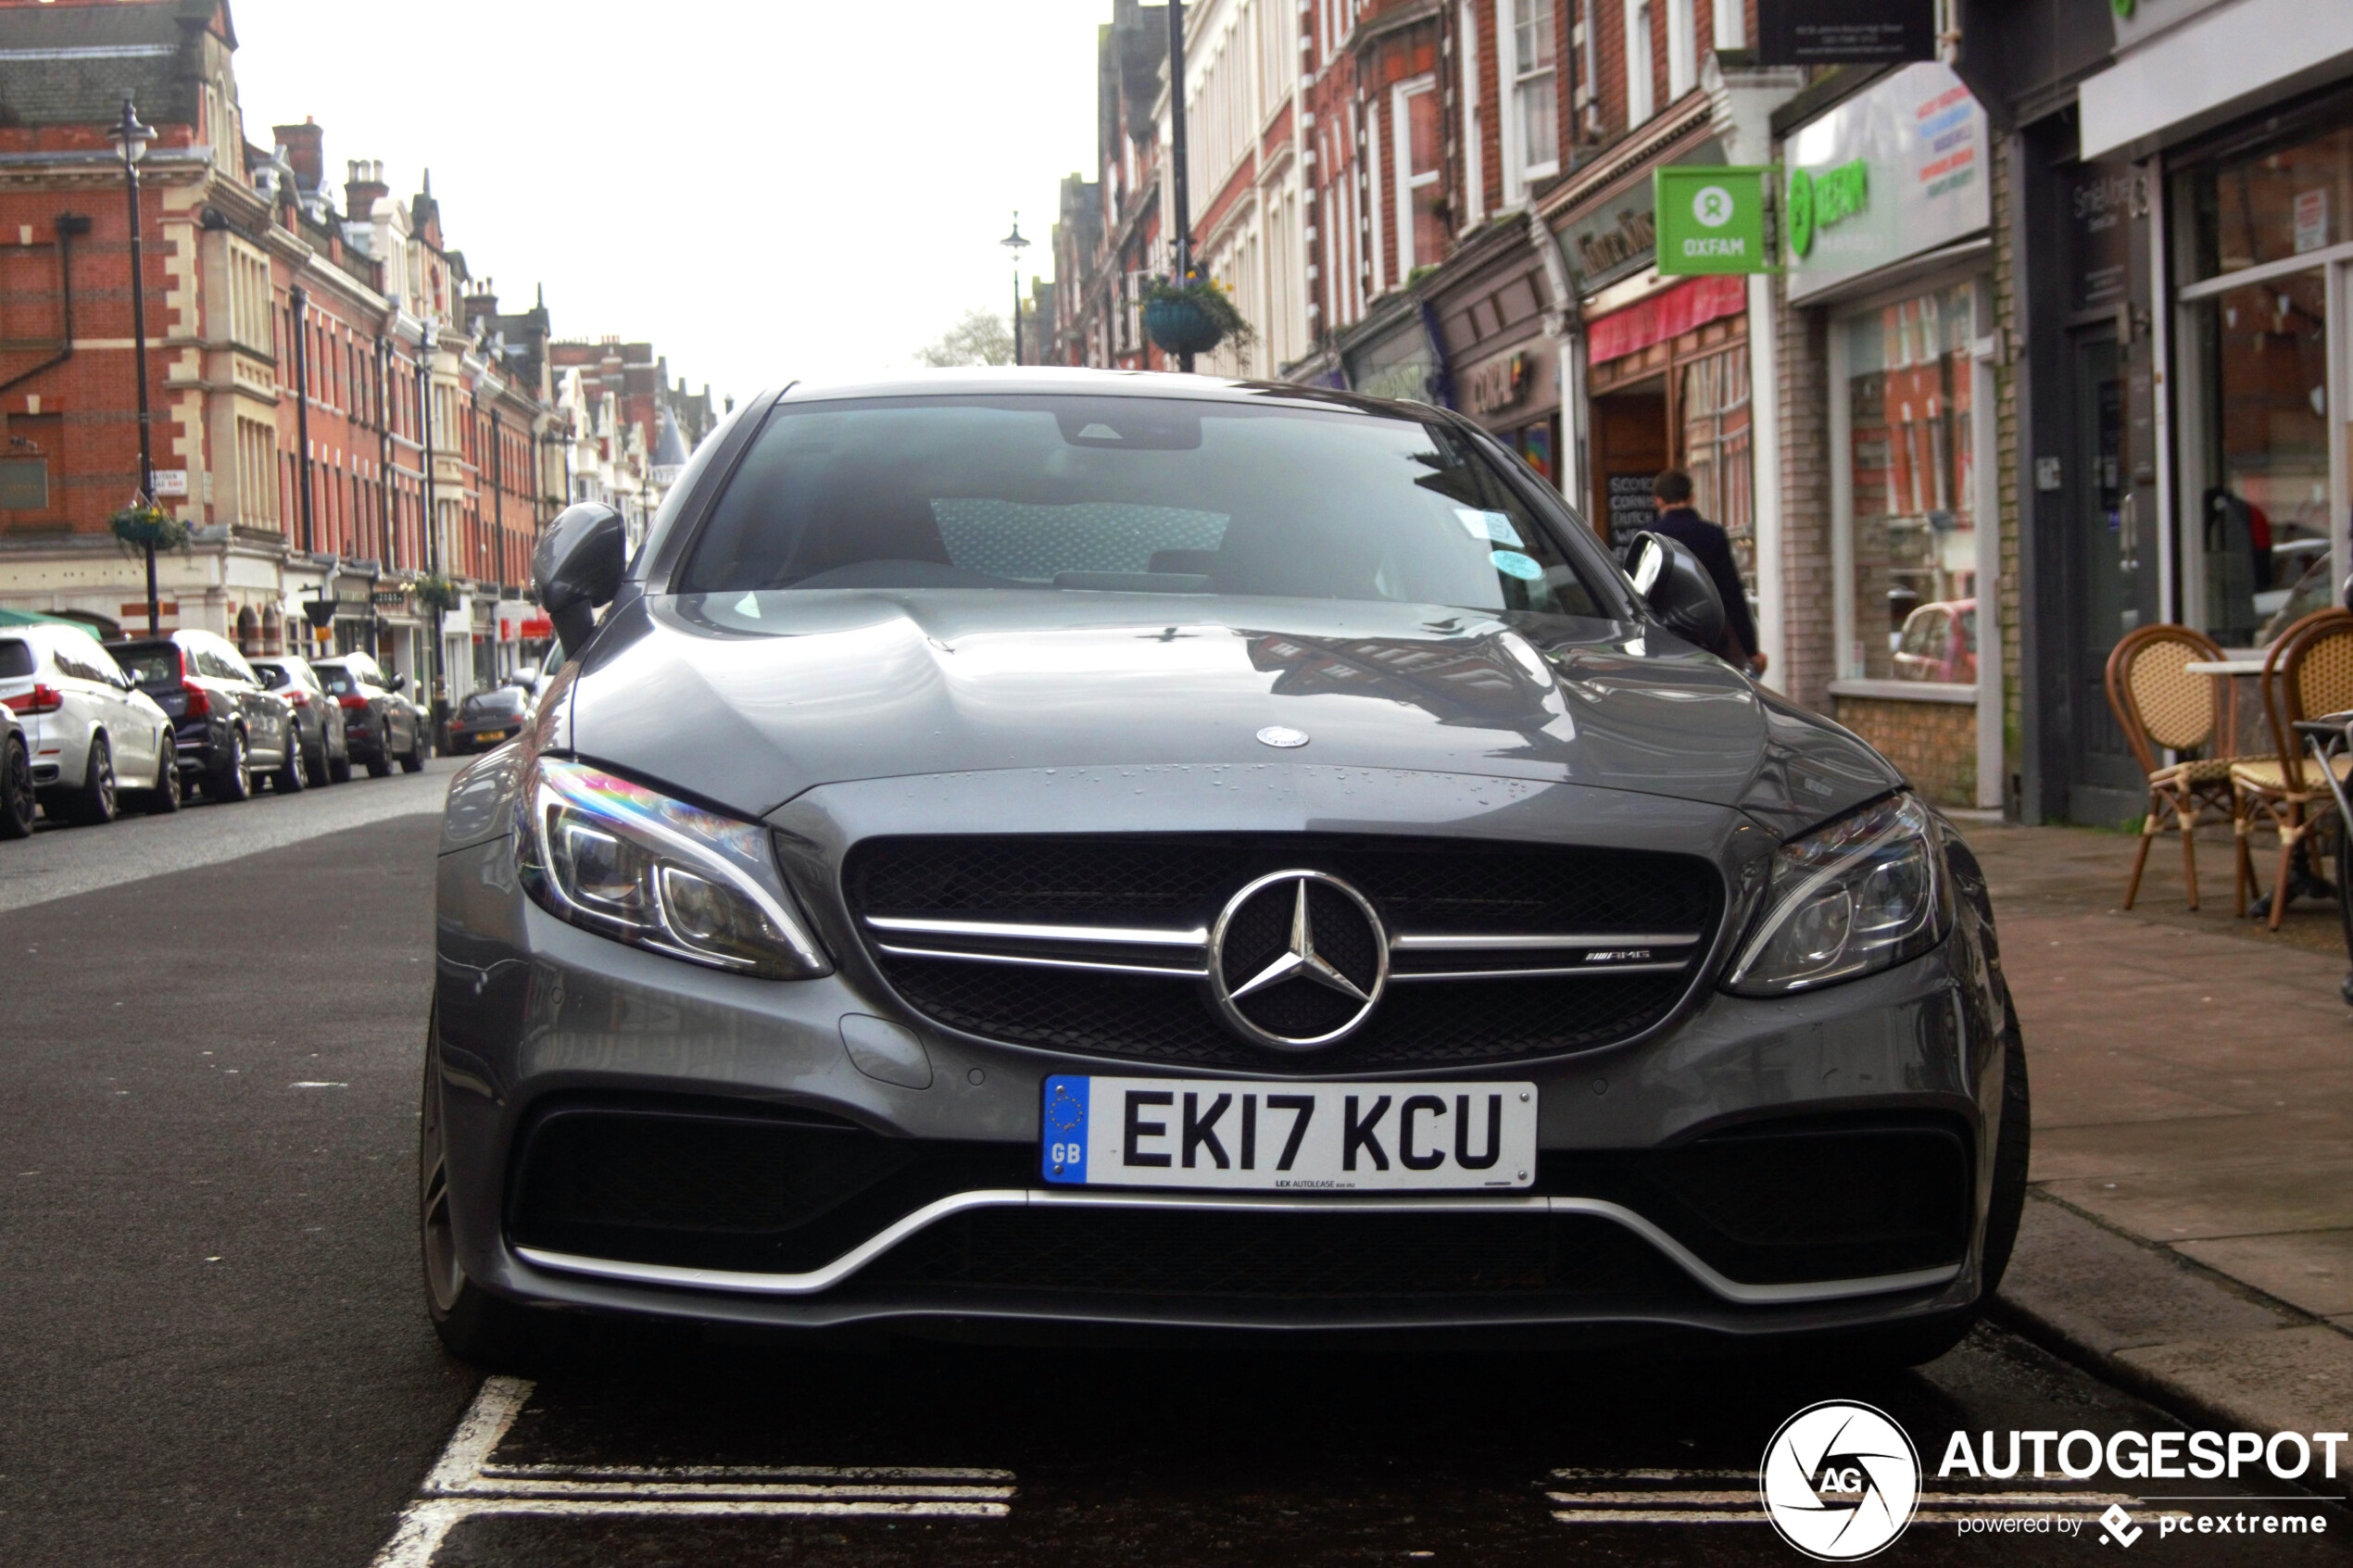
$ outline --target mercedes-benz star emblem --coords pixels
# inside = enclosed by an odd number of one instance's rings
[[[1276,725],[1263,728],[1256,733],[1255,738],[1264,745],[1277,748],[1294,748],[1307,746],[1311,737],[1304,732],[1291,727]]]
[[[1335,1044],[1357,1029],[1376,1007],[1389,977],[1388,936],[1375,909],[1360,892],[1336,877],[1314,870],[1290,870],[1256,878],[1236,893],[1218,916],[1210,936],[1207,987],[1222,1017],[1242,1036],[1273,1050],[1311,1050]]]

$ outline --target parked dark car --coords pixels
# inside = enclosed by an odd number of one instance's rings
[[[418,1187],[429,1311],[447,1345],[494,1361],[531,1347],[550,1307],[809,1328],[856,1323],[1087,1337],[1246,1330],[1566,1346],[1639,1334],[1839,1358],[1847,1368],[1932,1359],[1959,1340],[1994,1296],[2020,1225],[2029,1156],[2025,1051],[1999,965],[1985,880],[1968,846],[1883,757],[1713,656],[1725,608],[1688,548],[1644,533],[1623,572],[1565,501],[1482,429],[1447,410],[1288,385],[1036,369],[752,397],[703,443],[636,551],[610,507],[568,508],[534,552],[538,596],[573,654],[537,722],[455,777],[444,814]]]
[[[222,801],[244,800],[252,794],[256,774],[266,772],[281,794],[300,791],[305,784],[290,704],[266,687],[238,648],[216,633],[191,629],[107,646],[117,661],[172,721],[180,770],[196,779],[207,797]]]
[[[448,725],[447,748],[451,755],[464,755],[499,745],[518,733],[530,719],[532,694],[522,686],[504,685],[468,696]]]
[[[408,678],[386,673],[369,654],[356,652],[317,661],[314,668],[324,690],[337,700],[345,717],[349,755],[365,765],[371,777],[386,777],[395,762],[411,773],[422,769],[427,752],[416,709],[402,693]]]
[[[283,656],[250,660],[264,684],[292,705],[306,779],[310,785],[345,782],[351,777],[351,760],[345,713],[340,702],[326,691],[314,668],[300,656]]]
[[[24,838],[32,832],[38,803],[32,778],[30,746],[21,724],[5,706],[0,706],[0,839]]]

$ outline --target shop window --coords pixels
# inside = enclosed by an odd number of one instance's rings
[[[2284,147],[2277,147],[2195,171],[2189,178],[2195,240],[2192,249],[2196,279],[2205,279],[2314,251],[2353,239],[2353,126]]]
[[[1927,606],[1948,617],[1973,601],[1976,557],[1970,399],[1971,288],[1960,285],[1924,292],[1845,319],[1842,323],[1849,424],[1847,464],[1851,490],[1852,571],[1846,585],[1855,630],[1843,673],[1849,679],[1931,678],[1926,661],[1895,660],[1906,622]]]
[[[2204,629],[2226,646],[2244,646],[2284,625],[2283,612],[2329,604],[2327,552],[2329,497],[2326,320],[2322,275],[2317,270],[2232,288],[2197,301],[2189,309],[2198,375],[2196,397],[2200,569]]]
[[[1757,595],[1753,483],[1749,352],[1745,345],[1691,361],[1682,368],[1680,393],[1685,468],[1694,483],[1693,504],[1703,516],[1726,529],[1753,611]]]

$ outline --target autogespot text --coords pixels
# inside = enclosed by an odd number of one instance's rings
[[[1968,1432],[1954,1432],[1939,1467],[1938,1477],[2010,1478],[2024,1473],[2039,1479],[2056,1473],[2079,1481],[2105,1474],[2118,1479],[2235,1479],[2254,1465],[2276,1479],[2296,1480],[2309,1475],[2332,1479],[2338,1475],[2338,1447],[2351,1439],[2346,1432],[2279,1433],[2270,1436],[2249,1432],[2121,1430],[2105,1437],[2081,1428],[2064,1433],[2047,1430],[1980,1433],[1974,1445]]]

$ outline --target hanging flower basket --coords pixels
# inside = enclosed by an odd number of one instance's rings
[[[1211,280],[1195,280],[1185,283],[1158,279],[1145,284],[1143,317],[1148,334],[1165,353],[1208,353],[1223,343],[1247,344],[1253,335],[1251,326],[1240,315],[1228,291]]]
[[[140,503],[120,509],[109,516],[109,529],[125,546],[135,549],[175,550],[186,547],[193,536],[188,524],[151,503]]]
[[[428,573],[417,579],[411,586],[411,593],[420,609],[437,614],[445,614],[458,608],[459,596],[456,585],[447,577]]]

